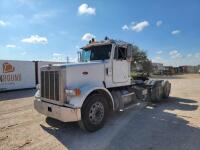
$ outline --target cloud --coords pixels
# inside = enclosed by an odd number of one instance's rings
[[[75,56],[68,56],[64,54],[60,53],[56,53],[56,52],[52,54],[53,59],[54,61],[65,62],[78,62],[78,56],[74,57]]]
[[[0,26],[3,27],[10,25],[9,24],[9,22],[6,22],[2,20],[0,20]]]
[[[164,51],[158,51],[155,53],[160,54],[164,53],[162,52]]]
[[[157,56],[151,61],[156,62],[162,62],[164,60],[159,56]]]
[[[35,44],[47,44],[48,42],[47,38],[46,37],[42,37],[38,35],[32,35],[29,37],[25,38],[20,41],[24,43]]]
[[[88,41],[92,39],[92,38],[96,38],[95,37],[93,34],[89,33],[85,33],[82,37],[83,42],[84,41]]]
[[[187,57],[192,57],[192,54],[187,54]]]
[[[149,22],[147,21],[143,21],[132,25],[131,28],[132,30],[136,32],[140,32],[144,29],[149,26]]]
[[[123,25],[125,26],[122,26],[122,30],[125,30],[123,31],[129,30],[129,27],[127,25]]]
[[[181,53],[180,53],[176,50],[172,50],[174,51],[170,51],[169,54],[171,57],[172,58],[181,58],[182,57]]]
[[[200,59],[200,53],[195,53],[194,57],[195,55],[195,59],[196,58]]]
[[[81,15],[86,14],[91,15],[95,15],[96,13],[96,9],[88,6],[88,4],[84,3],[85,4],[81,4],[78,9],[78,14]]]
[[[62,61],[60,62],[64,61],[67,61],[67,56],[65,54],[57,53],[53,53],[52,56],[54,61]]]
[[[74,47],[79,50],[81,48],[79,47],[81,46],[77,45]]]
[[[155,62],[159,62],[164,64],[165,65],[170,66],[174,66],[191,65],[199,65],[200,63],[200,54],[199,52],[193,53],[189,53],[184,55],[182,54],[177,50],[174,50],[169,52],[170,57],[163,57],[163,58],[158,55],[154,57],[153,57],[152,61]]]
[[[154,63],[160,63],[164,64],[165,62],[164,58],[163,58],[159,56],[155,56],[151,61]]]
[[[53,53],[54,58],[55,57],[60,56],[63,54],[57,53]]]
[[[12,44],[8,44],[7,43],[6,48],[16,48],[16,45]]]
[[[170,51],[169,54],[169,55],[173,55],[178,53],[178,51],[176,50],[172,50],[174,51]]]
[[[179,30],[175,30],[170,33],[173,35],[181,34],[179,33],[182,31]]]
[[[156,23],[157,28],[158,27],[161,26],[163,22],[160,20],[159,19]]]
[[[162,60],[160,56],[156,56],[155,58],[159,60]]]
[[[27,54],[27,52],[25,51],[23,52],[19,53],[23,56]]]

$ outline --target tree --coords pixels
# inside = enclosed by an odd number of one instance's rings
[[[140,48],[135,45],[133,45],[133,51],[132,56],[133,54],[133,60],[131,66],[132,67],[131,70],[137,72],[139,72],[137,71],[145,73],[150,74],[153,70],[152,63],[148,58],[145,51],[138,49]]]

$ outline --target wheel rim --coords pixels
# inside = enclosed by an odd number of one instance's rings
[[[98,124],[103,120],[104,116],[104,107],[102,103],[98,101],[99,102],[95,102],[91,107],[89,113],[89,119],[92,124]]]

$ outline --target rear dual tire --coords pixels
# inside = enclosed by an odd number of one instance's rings
[[[159,82],[156,83],[151,90],[151,94],[150,98],[151,96],[151,101],[154,102],[159,102],[163,100],[161,99],[165,99],[169,97],[170,92],[171,88],[171,83],[170,85],[169,81],[162,81],[161,83]]]
[[[160,83],[156,83],[151,90],[151,101],[153,102],[157,102],[161,101],[162,97],[162,87]]]
[[[164,98],[168,98],[171,90],[171,83],[170,85],[169,81],[163,81],[162,84],[163,89],[163,93],[162,97]]]

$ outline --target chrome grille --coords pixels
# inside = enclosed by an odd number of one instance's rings
[[[59,101],[59,72],[57,71],[41,71],[41,97],[42,97],[53,100]]]

